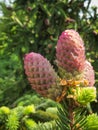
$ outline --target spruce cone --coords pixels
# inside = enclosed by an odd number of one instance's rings
[[[85,64],[84,75],[84,79],[88,80],[89,86],[92,86],[90,87],[94,86],[95,80],[95,75],[93,67],[90,62],[86,61]]]
[[[52,98],[50,99],[56,100],[56,99],[61,93],[62,92],[61,87],[60,88],[57,84],[59,80],[58,76],[57,75],[53,69],[51,65],[48,60],[43,57],[42,55],[32,52],[28,54],[26,54],[26,56],[24,58],[24,66],[25,72],[30,83],[33,89],[37,91],[36,92],[45,97]]]
[[[58,64],[58,66],[62,68],[68,72],[73,73],[76,71],[77,72],[82,72],[84,70],[85,58],[85,50],[83,41],[77,32],[73,30],[65,30],[60,36],[58,40],[56,51],[56,55]]]

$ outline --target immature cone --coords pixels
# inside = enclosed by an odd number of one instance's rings
[[[59,38],[58,41],[56,50],[56,54],[58,65],[58,66],[62,68],[68,72],[73,73],[76,71],[76,72],[80,72],[81,73],[83,71],[85,62],[85,50],[83,41],[77,32],[71,29],[72,30],[66,30],[63,32],[62,33]]]
[[[48,60],[46,59],[41,55],[37,53],[32,52],[28,54],[26,54],[26,56],[24,58],[24,66],[25,72],[30,83],[32,87],[32,88],[36,90],[36,92],[45,97],[52,98],[50,99],[56,100],[56,99],[61,93],[62,92],[61,87],[60,88],[57,84],[59,79],[58,78],[56,74]]]
[[[90,62],[89,63],[86,59],[85,64],[84,73],[83,76],[85,80],[86,78],[87,82],[88,80],[89,86],[94,86],[95,80],[95,75],[93,67]]]

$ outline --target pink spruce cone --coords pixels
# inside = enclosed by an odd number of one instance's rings
[[[28,54],[26,54],[26,56],[24,58],[24,66],[25,72],[30,83],[32,87],[36,92],[45,97],[52,98],[50,99],[56,100],[56,99],[61,93],[62,92],[61,87],[60,88],[57,84],[58,80],[58,78],[57,74],[56,74],[48,60],[46,59],[41,55],[37,53],[32,52]]]
[[[87,82],[88,80],[89,86],[92,86],[90,87],[94,86],[95,80],[95,75],[93,67],[89,61],[88,63],[87,59],[85,63],[84,76],[83,74],[85,80],[86,78]]]
[[[58,65],[58,66],[62,68],[68,72],[69,72],[73,73],[74,71],[81,72],[83,71],[85,63],[85,51],[84,44],[82,39],[79,35],[78,32],[74,31],[76,30],[69,29],[71,30],[66,30],[63,32],[62,33],[59,38],[58,41],[56,50],[56,54]]]

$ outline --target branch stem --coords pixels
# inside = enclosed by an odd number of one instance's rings
[[[71,100],[69,100],[69,118],[71,122],[70,121],[70,126],[71,130],[75,130],[73,129],[74,121],[74,115],[73,111],[74,111],[73,101]]]

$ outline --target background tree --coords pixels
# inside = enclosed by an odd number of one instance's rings
[[[23,63],[23,58],[25,54],[32,51],[37,52],[45,56],[54,66],[56,70],[55,55],[55,50],[57,42],[58,37],[63,30],[72,28],[79,32],[84,40],[84,41],[86,48],[86,52],[88,60],[91,61],[94,67],[96,74],[96,87],[98,86],[97,82],[98,74],[98,69],[97,65],[98,63],[98,59],[97,61],[98,55],[97,51],[98,49],[97,45],[98,35],[98,24],[97,20],[98,20],[97,8],[95,7],[90,8],[90,6],[91,0],[83,1],[85,0],[52,0],[54,1],[48,0],[24,0],[15,0],[12,6],[7,6],[4,2],[0,4],[1,9],[3,14],[0,19],[0,59],[1,61],[0,66],[1,70],[0,77],[0,105],[9,105],[13,104],[14,101],[23,95],[23,93],[27,93],[29,91],[33,92],[32,91],[26,79],[24,74]]]

